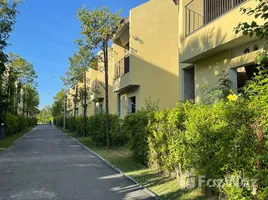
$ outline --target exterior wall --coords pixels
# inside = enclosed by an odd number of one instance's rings
[[[234,69],[254,63],[257,55],[261,52],[264,46],[264,41],[256,41],[247,44],[241,47],[236,48],[232,50],[226,51],[211,57],[207,58],[195,63],[195,84],[196,102],[202,102],[202,88],[215,86],[220,77],[218,76],[224,72],[228,74],[231,81],[235,83],[236,81],[231,75],[231,70]],[[257,44],[259,46],[259,50],[255,51],[253,50],[253,46]],[[251,52],[247,54],[244,54],[244,49],[249,48]],[[232,89],[236,92],[236,85],[234,85]]]
[[[250,41],[250,39],[239,34],[235,34],[234,29],[238,24],[240,22],[251,22],[253,19],[260,24],[265,22],[261,19],[256,19],[252,16],[243,15],[240,11],[240,7],[256,7],[259,1],[249,0],[236,7],[204,26],[187,36],[185,35],[186,31],[186,11],[185,6],[191,1],[187,0],[180,0],[180,26],[179,30],[180,46],[180,61],[185,63],[190,62],[194,62],[198,59],[203,59],[214,54],[230,49],[248,42]],[[193,0],[196,2],[202,2],[204,1],[198,0]]]
[[[94,69],[90,68],[87,72],[87,76],[86,74],[87,80],[87,85],[89,92],[89,94],[87,100],[87,116],[90,116],[94,114],[94,102],[91,101],[91,96],[92,92],[91,91],[92,83],[95,79],[96,81],[97,75],[98,77],[98,72]],[[82,111],[83,113],[83,109],[81,109]]]
[[[115,54],[112,48],[109,49],[108,58],[108,88],[109,108],[109,112],[112,114],[116,114],[116,94],[113,93],[113,89],[114,75],[115,74],[114,69],[114,60]],[[98,107],[99,103],[102,103],[103,107],[103,111],[105,111],[105,91],[103,87],[104,85],[105,87],[105,79],[104,64],[102,56],[103,56],[101,50],[98,54],[100,58],[98,64],[97,79],[99,84],[98,85],[98,90],[99,94],[96,94],[96,97],[100,98],[104,98],[102,102],[96,102],[96,107]],[[94,102],[91,103],[94,104]]]
[[[95,105],[97,108],[100,103],[104,104],[103,105],[103,109],[105,109],[105,101],[101,102],[97,101],[96,99],[100,97],[104,98],[104,89],[101,85],[105,85],[104,69],[104,65],[102,59],[98,62],[98,69],[96,70],[91,68],[86,72],[87,86],[90,92],[89,93],[87,100],[87,116],[90,116],[95,114]],[[109,59],[109,64],[108,68],[109,78],[109,107],[110,113],[115,114],[116,112],[116,94],[113,93],[112,84],[113,84],[114,76],[113,57],[111,49],[110,48]],[[83,82],[78,82],[68,90],[67,95],[67,112],[69,112],[69,117],[73,117],[74,115],[74,99],[75,91],[72,87],[79,87],[79,90],[84,88],[84,86]],[[83,101],[79,100],[77,104],[78,112],[77,116],[83,116]],[[100,93],[98,94],[94,93],[93,89],[92,84],[96,79],[99,83],[98,88]],[[79,92],[78,95],[78,99],[80,99],[80,97]]]
[[[203,93],[204,88],[216,86],[215,85],[221,76],[218,76],[224,72],[229,75],[230,79],[232,82],[232,88],[235,93],[237,88],[236,76],[233,72],[239,67],[248,65],[254,63],[257,54],[262,51],[264,42],[257,39],[235,34],[234,29],[238,24],[240,22],[246,22],[257,21],[253,16],[242,15],[240,11],[240,7],[250,7],[255,8],[258,2],[253,0],[251,1],[247,1],[236,7],[202,27],[187,36],[185,35],[186,31],[186,11],[185,7],[191,0],[180,0],[179,11],[179,62],[179,71],[182,75],[184,70],[185,69],[190,66],[194,66],[195,70],[195,100],[197,103],[202,102]],[[178,78],[182,89],[181,92],[181,100],[185,100],[185,96],[183,91],[184,87],[185,75]],[[254,51],[254,47],[257,44],[260,50]],[[248,48],[251,52],[246,54],[244,52]],[[257,20],[258,23],[262,24],[263,20]],[[202,2],[201,0],[193,0]],[[199,8],[191,8],[195,10]]]
[[[129,92],[120,94],[120,117],[122,117],[122,118],[126,116],[129,112],[129,98],[135,96],[136,98],[136,105],[139,106],[135,108],[138,109],[140,109],[140,106],[137,105],[141,105],[140,91],[139,89],[134,89],[136,90],[127,91]]]
[[[120,79],[115,81],[115,87],[125,87],[129,85],[135,85],[140,87],[133,93],[131,90],[122,92],[121,97],[121,117],[123,117],[127,114],[128,108],[128,98],[135,95],[136,97],[136,109],[139,109],[145,106],[145,99],[149,98],[154,101],[159,101],[159,105],[160,109],[168,108],[172,108],[179,99],[178,70],[178,9],[173,1],[152,0],[135,8],[130,11],[129,23],[129,42],[130,64],[130,72],[121,77]],[[116,58],[115,63],[119,60]],[[117,45],[114,45],[116,50]]]

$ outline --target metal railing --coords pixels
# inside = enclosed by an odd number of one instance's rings
[[[126,56],[117,63],[115,65],[116,71],[115,75],[115,79],[117,79],[128,73],[130,71],[129,56]]]
[[[186,36],[187,36],[202,27],[234,8],[242,3],[246,1],[247,0],[191,0],[185,7],[185,20],[186,18],[185,28]]]

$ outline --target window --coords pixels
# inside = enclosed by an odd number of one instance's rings
[[[94,114],[97,114],[97,106],[95,101],[94,104]]]
[[[103,104],[101,102],[99,105],[99,113],[103,112]]]
[[[257,66],[253,64],[250,65],[244,66],[236,68],[230,69],[230,74],[231,86],[232,90],[236,93],[239,93],[243,92],[242,89],[245,85],[247,81],[252,79],[254,77],[254,73],[258,73]]]
[[[183,79],[184,83],[184,100],[189,100],[193,99],[194,101],[195,97],[195,79],[194,81],[195,75],[195,71],[194,67],[189,67],[191,68],[184,69],[184,81]]]
[[[246,81],[250,80],[254,77],[254,73],[257,73],[258,72],[257,67],[256,65],[247,65],[249,66],[240,67],[236,69],[237,77],[237,91],[240,92],[241,92],[242,88],[245,86],[246,82]]]
[[[185,18],[186,22],[185,24],[186,36],[197,30],[201,27],[207,24],[226,13],[232,9],[246,1],[247,0],[191,0],[185,7]]]
[[[121,96],[119,93],[117,96],[117,114],[120,118],[121,112]]]
[[[130,113],[135,113],[136,111],[136,97],[134,96],[135,97],[130,97],[129,100],[129,109]]]

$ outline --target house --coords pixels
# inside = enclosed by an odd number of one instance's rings
[[[133,113],[140,109],[146,105],[146,99],[158,102],[160,109],[174,107],[176,102],[179,98],[178,69],[179,64],[178,57],[178,24],[178,10],[172,1],[155,0],[151,0],[130,10],[129,16],[122,21],[122,26],[115,36],[113,42],[114,57],[113,62],[115,70],[113,85],[113,91],[117,97],[116,103],[117,107],[117,112],[120,117],[124,117],[129,113]]]
[[[258,39],[254,37],[250,38],[234,32],[234,28],[241,22],[251,22],[255,20],[254,16],[243,15],[240,11],[241,7],[249,8],[247,7],[255,8],[259,1],[239,0],[226,0],[222,1],[210,0],[180,0],[177,5],[179,12],[179,71],[180,87],[182,88],[180,94],[180,100],[195,99],[196,102],[202,102],[204,95],[204,87],[213,87],[219,80],[221,74],[226,73],[231,81],[231,88],[236,93],[244,85],[246,80],[252,78],[253,73],[256,69],[254,62],[257,54],[261,52],[264,46],[264,41]],[[257,19],[257,22],[263,23],[261,19]]]
[[[247,80],[252,78],[256,69],[255,58],[264,48],[264,41],[254,37],[250,38],[234,32],[234,28],[241,22],[253,22],[255,16],[242,15],[240,8],[255,8],[259,2],[247,0],[200,0],[151,0],[129,11],[129,16],[121,21],[121,27],[114,36],[112,46],[109,50],[109,79],[108,84],[109,112],[123,118],[129,113],[133,113],[146,106],[147,99],[157,102],[160,109],[173,108],[177,101],[193,100],[197,103],[201,103],[205,96],[204,88],[213,88],[224,74],[230,79],[233,92],[237,93]],[[89,69],[87,73],[87,84],[91,90],[87,102],[87,117],[105,110],[105,86],[103,57],[101,50],[98,54],[98,63],[96,69]],[[78,105],[74,104],[75,91],[83,86],[79,85],[70,90],[69,99],[71,111],[76,110],[78,116],[83,114],[82,102]],[[256,19],[259,24],[264,22],[260,19]]]

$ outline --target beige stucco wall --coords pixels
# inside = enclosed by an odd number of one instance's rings
[[[236,7],[187,36],[185,34],[186,23],[185,7],[191,0],[180,0],[179,11],[179,62],[179,69],[181,73],[185,69],[190,66],[195,66],[195,99],[197,103],[201,101],[202,97],[202,90],[206,87],[214,87],[220,77],[218,75],[225,71],[229,76],[232,82],[231,69],[232,69],[254,63],[257,54],[262,51],[264,42],[259,40],[256,38],[250,38],[239,34],[235,34],[234,29],[238,24],[240,22],[246,22],[257,21],[260,25],[264,21],[260,19],[255,20],[254,16],[241,15],[243,14],[239,11],[241,7],[250,7],[255,8],[258,2],[253,0],[249,0]],[[184,77],[180,75],[179,80],[182,89],[180,94],[181,100],[184,100],[183,87],[184,81]],[[258,45],[260,50],[254,52],[253,47],[256,43]],[[247,48],[250,48],[250,53],[245,55],[243,51]],[[197,2],[204,2],[200,0],[194,0]],[[236,87],[233,84],[232,87]]]
[[[185,29],[186,25],[185,23],[186,19],[185,14],[185,6],[190,0],[180,0],[180,26],[179,30],[180,46],[180,62],[191,62],[191,59],[203,59],[214,54],[219,53],[225,50],[247,43],[250,39],[246,37],[241,36],[241,34],[235,34],[234,29],[238,24],[240,22],[250,22],[253,20],[261,24],[265,22],[261,19],[255,19],[254,16],[242,15],[239,8],[243,7],[247,8],[250,7],[255,8],[259,1],[249,0],[245,2],[226,13],[194,32],[190,35],[186,37],[185,34]],[[202,2],[201,0],[195,0],[197,3],[198,1]],[[196,58],[196,56],[200,56]]]
[[[145,98],[156,101],[159,100],[159,105],[160,109],[174,107],[179,98],[178,69],[178,8],[175,6],[173,1],[152,0],[135,8],[130,11],[130,29],[129,34],[130,56],[130,72],[121,77],[117,84],[120,87],[124,87],[127,85],[138,85],[140,86],[135,92],[131,91],[126,91],[121,94],[121,117],[125,116],[128,110],[128,98],[132,96],[136,96],[137,109],[144,107]],[[116,58],[115,63],[120,59]],[[114,49],[117,49],[116,44]]]
[[[232,81],[231,73],[230,69],[233,69],[254,63],[257,56],[261,51],[262,53],[264,41],[256,41],[244,45],[244,48],[241,49],[240,47],[232,50],[225,51],[216,55],[207,58],[195,63],[195,84],[196,102],[201,102],[203,93],[202,92],[202,88],[207,87],[211,87],[215,86],[220,77],[219,75],[224,72],[228,75],[227,77]],[[259,46],[259,51],[253,51],[252,49],[255,43]],[[243,53],[244,49],[248,48],[252,51],[250,53],[246,54]]]
[[[131,90],[125,93],[124,91],[121,95],[120,93],[120,117],[124,117],[128,114],[129,110],[129,98],[133,97],[134,95],[136,98],[136,104],[138,105],[142,104],[142,101],[140,97],[141,96],[140,94],[140,90],[138,89],[135,89]],[[140,108],[135,108],[138,109]]]

